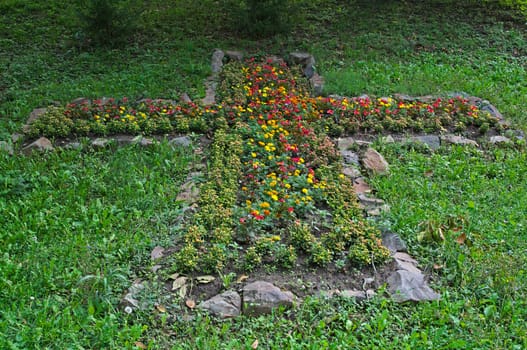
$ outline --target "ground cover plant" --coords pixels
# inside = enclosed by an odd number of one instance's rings
[[[458,147],[429,155],[413,147],[385,146],[382,150],[392,165],[390,177],[372,180],[378,196],[387,200],[393,209],[383,220],[410,242],[411,253],[433,273],[434,286],[442,292],[441,302],[401,306],[381,297],[361,306],[346,300],[309,299],[294,313],[284,313],[253,319],[244,318],[218,323],[203,314],[192,321],[165,322],[159,310],[125,317],[116,307],[119,297],[156,244],[169,244],[168,237],[179,230],[169,222],[180,214],[174,199],[185,172],[179,161],[187,151],[176,157],[162,146],[149,154],[132,147],[117,151],[78,153],[72,149],[44,157],[18,158],[0,156],[2,171],[1,209],[2,277],[0,343],[3,348],[134,348],[137,340],[151,348],[249,348],[258,339],[260,348],[525,348],[525,276],[524,245],[525,150],[521,148],[492,148],[482,153]],[[140,29],[126,46],[116,50],[77,47],[75,39],[76,17],[69,1],[30,2],[16,0],[1,2],[0,77],[0,137],[5,140],[22,125],[31,109],[58,101],[63,105],[77,97],[125,96],[176,99],[183,90],[195,98],[203,95],[202,80],[209,74],[208,61],[213,47],[242,48],[251,52],[279,53],[302,49],[315,54],[318,71],[326,77],[327,92],[350,96],[386,96],[398,92],[415,95],[461,91],[490,100],[517,127],[525,128],[525,30],[511,12],[456,2],[371,2],[309,1],[302,5],[304,21],[289,34],[252,43],[229,32],[229,15],[219,2],[179,2],[177,7],[150,1],[151,8],[141,14]],[[417,240],[426,226],[446,232],[444,241]],[[463,231],[468,244],[455,242]],[[77,203],[85,203],[88,212],[84,214]]]

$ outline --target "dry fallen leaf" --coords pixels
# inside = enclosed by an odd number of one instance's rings
[[[157,307],[156,308],[159,312],[163,313],[167,312],[166,308],[163,305],[159,304],[155,306]]]
[[[439,264],[434,264],[433,267],[435,270],[439,270],[443,268],[443,265]]]
[[[139,341],[137,341],[133,344],[135,344],[135,346],[141,349],[147,349],[147,346],[143,343]]]
[[[237,282],[238,284],[243,282],[249,278],[249,276],[243,274],[236,280],[236,284]]]
[[[467,238],[465,233],[463,233],[459,235],[455,240],[458,244],[462,245],[465,244],[466,240],[466,238]]]
[[[430,177],[433,176],[434,173],[433,170],[428,170],[424,172],[424,176],[426,177]]]
[[[196,277],[196,280],[198,283],[205,284],[209,283],[215,280],[215,277],[210,275],[202,275],[204,276],[200,276]]]
[[[253,349],[257,349],[259,344],[259,342],[260,341],[256,340],[252,343],[251,348]]]
[[[180,287],[178,291],[178,295],[182,298],[184,298],[186,296],[187,292],[187,285],[184,285]]]
[[[187,277],[179,277],[175,279],[172,285],[172,291],[174,291],[181,288],[181,287],[185,285],[187,281]]]
[[[170,279],[175,280],[179,277],[179,273],[175,273],[173,274],[168,277]]]
[[[194,309],[196,305],[194,300],[190,299],[187,299],[185,303],[188,308],[193,309]]]

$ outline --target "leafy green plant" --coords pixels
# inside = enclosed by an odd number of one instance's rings
[[[78,12],[82,25],[82,34],[79,34],[79,39],[87,41],[90,44],[97,46],[111,46],[122,43],[132,34],[136,26],[138,14],[134,12],[134,0],[120,0],[116,1],[102,0],[77,0],[79,8]],[[85,38],[81,37],[84,33]]]

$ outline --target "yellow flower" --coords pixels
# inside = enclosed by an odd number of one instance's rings
[[[263,208],[269,208],[270,206],[271,205],[267,202],[262,202],[261,204],[260,202],[260,207]]]
[[[307,194],[309,192],[308,189],[304,188],[300,191],[302,191],[302,193]]]

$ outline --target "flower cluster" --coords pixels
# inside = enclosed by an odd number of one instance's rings
[[[336,134],[345,133],[351,134],[358,131],[371,131],[375,132],[388,131],[401,132],[407,130],[432,132],[430,131],[444,131],[448,129],[454,129],[461,131],[470,126],[476,127],[496,125],[497,120],[488,113],[481,110],[467,99],[461,96],[457,96],[449,98],[434,98],[427,102],[416,99],[395,99],[391,97],[377,98],[371,98],[367,96],[351,98],[343,98],[321,97],[317,98],[317,105],[323,118],[326,127]]]
[[[158,99],[154,100],[146,99],[135,101],[131,101],[126,98],[118,100],[112,99],[85,101],[69,104],[62,110],[60,118],[69,126],[67,134],[71,134],[79,136],[86,135],[103,135],[124,133],[139,134],[160,134],[174,132],[186,132],[190,131],[205,132],[209,127],[208,122],[214,119],[219,112],[219,108],[203,107],[191,102],[178,104],[173,101]],[[63,130],[56,130],[48,128],[51,119],[49,111],[33,123],[29,132],[30,137],[39,135],[51,137],[56,136],[65,136]]]

